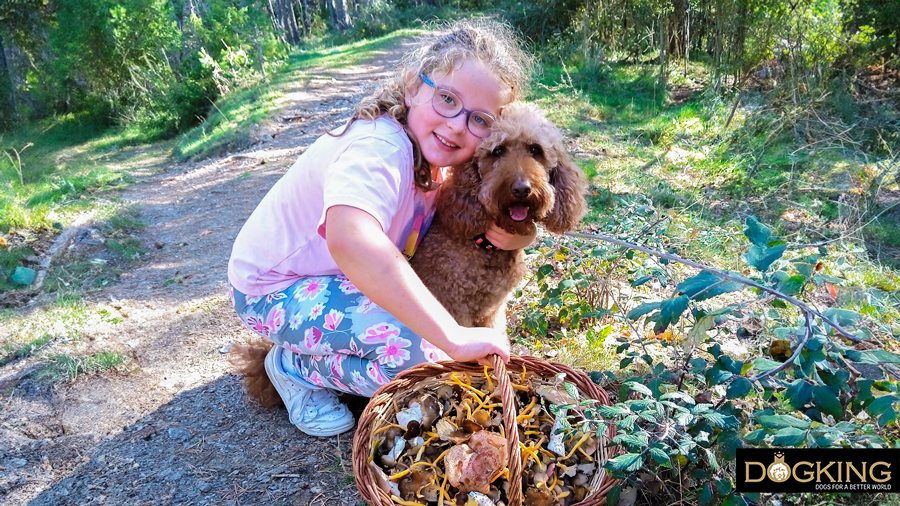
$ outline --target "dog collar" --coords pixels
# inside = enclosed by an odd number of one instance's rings
[[[499,249],[489,241],[484,233],[482,233],[474,238],[475,244],[479,247],[486,250],[493,251],[491,250]]]

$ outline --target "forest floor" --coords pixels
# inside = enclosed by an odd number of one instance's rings
[[[41,359],[31,356],[0,367],[0,504],[33,505],[231,504],[352,505],[361,502],[352,477],[351,448],[353,432],[330,438],[309,438],[290,424],[284,409],[263,410],[242,392],[241,377],[232,374],[225,345],[253,337],[236,316],[227,299],[226,268],[234,238],[257,203],[295,160],[326,128],[334,128],[347,120],[357,99],[384,79],[407,47],[402,42],[362,64],[337,69],[315,68],[288,88],[274,113],[255,128],[252,147],[239,153],[199,161],[175,162],[168,156],[148,156],[132,174],[136,183],[119,192],[121,200],[132,205],[144,227],[135,234],[147,251],[126,265],[117,282],[86,295],[77,318],[81,336],[76,342],[52,344],[62,351],[83,355],[107,350],[128,357],[115,373],[81,375],[74,381],[46,382],[32,374]],[[88,221],[66,246],[63,263],[102,257],[102,245],[90,237],[100,228]],[[50,299],[38,297],[0,323],[0,335],[11,331],[2,327],[17,321],[42,318]]]

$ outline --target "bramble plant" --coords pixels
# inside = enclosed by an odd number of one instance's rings
[[[833,295],[843,280],[827,273],[828,251],[818,244],[799,253],[751,215],[746,221],[743,233],[750,243],[743,258],[748,267],[740,274],[710,268],[673,255],[598,234],[568,234],[580,238],[597,239],[660,259],[654,268],[644,259],[639,262],[662,283],[672,279],[666,267],[675,262],[701,270],[676,285],[669,299],[643,302],[626,313],[624,319],[633,329],[629,337],[616,337],[621,358],[618,375],[608,371],[590,373],[595,382],[618,388],[618,403],[604,407],[589,399],[580,400],[580,413],[570,418],[563,428],[571,438],[576,431],[602,433],[608,423],[615,423],[616,435],[611,442],[622,451],[607,462],[604,468],[622,483],[610,491],[609,504],[616,504],[621,493],[640,490],[676,496],[686,489],[697,504],[747,505],[758,499],[758,494],[735,494],[732,464],[736,449],[743,447],[876,448],[893,447],[880,433],[886,425],[896,423],[900,389],[897,382],[900,355],[878,348],[885,346],[877,336],[891,331],[861,312],[835,307],[820,311],[800,299],[816,290]],[[736,358],[723,351],[724,337],[732,333],[741,340],[763,335],[762,329],[772,336],[763,356]],[[635,325],[642,321],[653,329],[644,337]],[[663,337],[677,332],[684,337],[680,345]],[[632,287],[645,283],[643,274],[631,283]],[[541,283],[550,273],[539,273],[536,279]],[[654,346],[665,350],[663,356],[651,350]],[[554,412],[573,406],[549,407]],[[557,293],[548,286],[541,293]],[[681,491],[670,490],[675,483]]]

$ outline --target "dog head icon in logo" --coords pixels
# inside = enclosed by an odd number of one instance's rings
[[[767,471],[768,476],[773,482],[781,483],[790,478],[791,474],[790,468],[784,462],[784,453],[776,453],[774,457],[774,462],[768,466]]]

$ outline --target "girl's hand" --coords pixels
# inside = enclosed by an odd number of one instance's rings
[[[477,360],[481,363],[489,365],[490,361],[485,358],[491,354],[497,354],[506,364],[509,360],[510,354],[510,347],[508,339],[505,334],[495,329],[482,327],[472,328],[458,326],[447,336],[452,348],[446,352],[453,360],[462,362]]]
[[[537,235],[537,230],[533,235],[522,236],[512,234],[502,229],[493,223],[490,228],[485,233],[485,237],[495,246],[499,249],[506,250],[517,250],[522,249],[528,246],[533,242]]]

